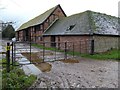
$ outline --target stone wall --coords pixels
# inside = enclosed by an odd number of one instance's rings
[[[94,48],[95,52],[104,52],[111,49],[117,49],[118,47],[118,37],[112,36],[94,36],[94,42],[95,40],[94,44],[95,42],[95,47]],[[119,38],[120,40],[120,37]]]

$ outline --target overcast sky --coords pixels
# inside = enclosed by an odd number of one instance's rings
[[[47,10],[59,4],[60,4],[63,9],[67,15],[68,16],[88,10],[90,10],[98,12],[105,13],[109,15],[116,16],[118,16],[118,4],[119,0],[0,0],[0,20],[4,21],[5,22],[11,21],[16,23],[14,23],[14,27],[17,29],[20,25],[33,18],[41,14]]]

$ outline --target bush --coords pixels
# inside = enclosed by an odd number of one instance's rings
[[[32,85],[35,81],[36,80],[36,76],[32,75],[28,76],[24,74],[23,70],[19,69],[16,67],[14,69],[13,67],[13,71],[12,69],[8,74],[5,70],[3,71],[2,72],[2,90],[11,89],[20,88],[21,89],[22,87],[22,90],[25,89],[26,89]]]

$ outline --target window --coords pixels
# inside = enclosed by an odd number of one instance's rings
[[[75,27],[75,23],[74,25],[70,25],[67,29],[66,31],[70,31]]]
[[[38,24],[36,27],[35,25],[35,32],[40,30],[40,28]]]
[[[40,41],[43,41],[43,37],[40,37]]]
[[[40,25],[40,30],[44,29],[43,28],[43,25]]]
[[[40,41],[43,41],[43,37],[41,35],[39,38]]]

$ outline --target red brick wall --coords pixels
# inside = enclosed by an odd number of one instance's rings
[[[53,14],[57,15],[58,17],[56,18],[60,17],[58,18],[62,17],[66,17],[65,16],[59,6],[54,12]]]
[[[60,38],[60,42],[68,42],[67,45],[68,50],[71,50],[72,52],[73,48],[73,42],[74,44],[74,51],[84,53],[88,53],[90,49],[89,46],[90,45],[89,40],[90,37],[88,36],[61,36]],[[61,45],[59,46],[64,48],[64,45],[63,47],[64,44],[59,44]]]
[[[52,13],[43,24],[44,26],[44,30],[46,30],[52,22],[56,19],[61,17],[65,17],[65,16],[59,6],[58,8],[56,8],[54,12],[53,11],[53,15]]]
[[[41,36],[44,32],[50,26],[51,23],[54,22],[54,20],[61,17],[65,17],[65,16],[60,8],[60,7],[56,8],[52,15],[52,14],[47,18],[47,20],[46,20],[41,25],[39,25],[40,28],[39,28],[39,30],[36,30],[36,34],[34,30],[36,26],[33,27],[33,29],[32,29],[33,31],[31,32],[32,39],[31,39],[33,42],[37,42],[37,43],[43,42],[41,41]],[[53,14],[55,14],[53,15]],[[54,16],[55,15],[55,16]]]
[[[40,40],[42,39],[40,37],[44,32],[51,24],[51,23],[55,21],[55,19],[62,17],[66,17],[65,16],[61,9],[59,8],[61,7],[57,7],[53,13],[46,19],[48,20],[46,20],[40,25],[39,25],[32,27],[26,28],[30,30],[28,31],[32,31],[30,32],[31,36],[31,41],[35,42],[39,42],[37,43],[42,42]],[[19,39],[20,41],[24,41],[23,37],[24,39],[23,34],[23,30],[20,30],[22,31],[18,31],[20,32],[19,35]],[[35,27],[38,27],[36,31],[35,33]]]
[[[50,47],[51,45],[51,37],[49,35],[48,37],[44,37],[44,41],[46,44],[45,45],[46,47]]]
[[[74,49],[74,51],[84,53],[89,53],[90,51],[90,42],[89,38],[91,37],[88,36],[56,36],[56,47],[63,50],[65,49],[65,42],[67,42],[67,48],[69,51],[73,51],[73,47]],[[51,40],[51,37],[49,36],[45,37],[44,38],[45,42],[50,42],[45,46],[50,47],[51,46],[51,42],[50,44]]]
[[[19,36],[18,34],[19,37],[17,37],[19,41],[23,41],[23,30],[22,30],[18,31]]]

